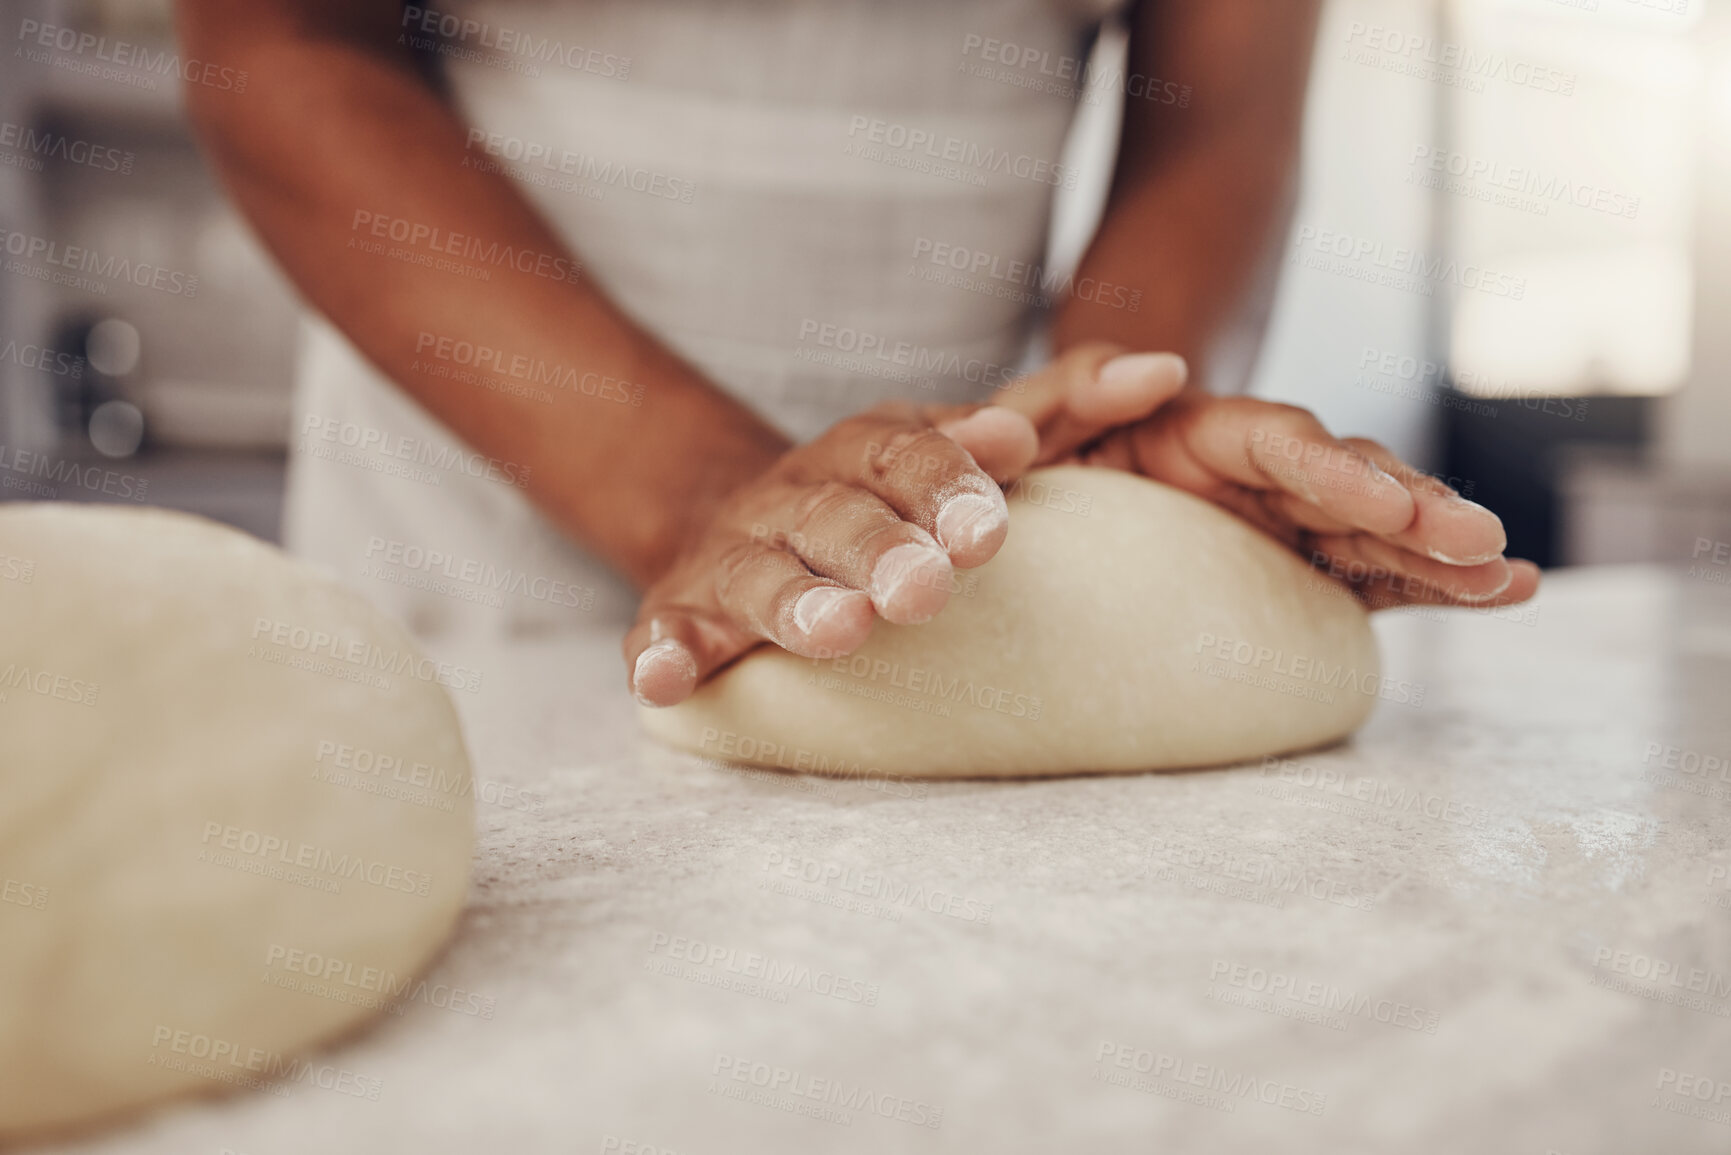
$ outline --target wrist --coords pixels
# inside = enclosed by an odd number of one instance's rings
[[[659,580],[709,532],[711,526],[737,492],[764,476],[792,445],[771,430],[736,429],[712,442],[703,444],[696,453],[667,449],[667,461],[658,484],[636,511],[625,511],[636,523],[635,545],[624,568],[638,588],[645,588]]]

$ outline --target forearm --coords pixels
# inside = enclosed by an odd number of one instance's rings
[[[1233,320],[1286,226],[1298,165],[1303,105],[1316,13],[1311,0],[1292,0],[1272,7],[1263,0],[1166,0],[1141,6],[1132,14],[1131,72],[1194,80],[1195,97],[1187,107],[1132,97],[1127,102],[1112,186],[1100,227],[1081,264],[1075,284],[1119,285],[1129,292],[1074,294],[1056,317],[1054,336],[1058,351],[1092,339],[1110,341],[1133,348],[1179,352],[1200,371],[1220,331]]]
[[[723,495],[766,468],[786,447],[786,440],[629,321],[578,272],[575,257],[505,178],[464,165],[466,129],[391,46],[394,30],[379,44],[377,21],[334,34],[275,4],[250,9],[247,35],[219,31],[198,2],[181,7],[182,34],[189,47],[247,69],[253,78],[245,95],[191,91],[188,98],[213,160],[235,200],[305,297],[337,325],[372,363],[478,450],[528,468],[528,494],[553,520],[641,584],[666,570],[689,531]],[[508,366],[526,366],[542,383],[519,393],[483,387],[434,354],[460,341],[499,352],[495,385],[512,385]],[[448,257],[455,271],[414,263],[399,257]],[[603,378],[625,383],[601,392],[576,387]],[[619,403],[641,385],[641,405]]]
[[[1053,324],[1056,353],[1088,341],[1109,341],[1134,349],[1178,352],[1200,371],[1218,334],[1232,320],[1285,223],[1290,167],[1276,170],[1266,155],[1237,156],[1224,149],[1175,160],[1169,168],[1116,195],[1078,271],[1075,284],[1123,287],[1125,292],[1074,294],[1063,304]],[[1134,312],[1122,303],[1133,299]]]

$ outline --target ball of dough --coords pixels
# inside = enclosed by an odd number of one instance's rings
[[[1342,587],[1314,571],[1286,547],[1216,506],[1185,492],[1117,470],[1068,466],[1035,471],[1012,489],[1008,541],[992,561],[972,571],[957,571],[949,604],[935,619],[915,627],[877,622],[867,643],[849,657],[812,661],[769,646],[754,652],[673,708],[640,710],[646,729],[674,746],[717,759],[817,773],[927,777],[998,777],[1151,770],[1225,763],[1320,745],[1348,735],[1364,720],[1381,689],[1377,650],[1365,611]]]
[[[84,1122],[174,1094],[281,1083],[292,1093],[379,1094],[367,1072],[296,1053],[345,1032],[397,998],[416,999],[415,976],[446,937],[465,899],[473,836],[471,776],[454,709],[441,684],[465,677],[422,658],[405,632],[341,586],[245,535],[198,518],[154,510],[41,504],[0,507],[0,1055],[0,1138]]]

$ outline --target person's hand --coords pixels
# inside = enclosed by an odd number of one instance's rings
[[[647,590],[623,647],[632,690],[645,705],[664,706],[680,702],[714,671],[767,640],[803,657],[827,657],[849,653],[864,642],[877,616],[901,624],[927,621],[943,607],[952,592],[953,568],[977,567],[995,555],[1009,529],[1006,501],[999,483],[1025,472],[1039,447],[1035,429],[1026,417],[999,407],[922,407],[896,402],[843,421],[809,444],[791,449],[760,477],[732,493],[701,527],[669,571]]]
[[[1243,517],[1299,552],[1306,560],[1350,587],[1371,609],[1421,603],[1491,606],[1524,601],[1536,591],[1540,571],[1530,562],[1503,559],[1506,535],[1494,513],[1461,497],[1444,483],[1407,465],[1374,441],[1335,438],[1305,409],[1243,397],[1215,397],[1185,386],[1188,367],[1173,353],[1131,353],[1109,344],[1077,345],[995,402],[1028,417],[1040,431],[1040,446],[1034,465],[1076,462],[1131,471],[1197,494]]]

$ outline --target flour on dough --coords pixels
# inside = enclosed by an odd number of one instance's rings
[[[404,992],[447,935],[466,895],[473,834],[470,766],[439,668],[419,655],[406,633],[353,594],[254,539],[198,518],[152,510],[41,504],[0,508],[0,887],[0,1138],[83,1123],[174,1094],[299,1081],[321,1066],[295,1053],[344,1033]],[[341,1091],[376,1096],[362,1077]]]
[[[1219,764],[1312,747],[1342,738],[1361,724],[1379,695],[1381,669],[1367,614],[1348,593],[1260,531],[1201,498],[1121,471],[1068,465],[1034,472],[1013,488],[1008,542],[987,566],[957,573],[957,590],[935,620],[913,627],[877,622],[866,646],[846,657],[821,662],[765,646],[731,667],[678,707],[640,710],[647,731],[672,745],[715,759],[829,774],[932,777],[1017,776],[1136,771]]]

